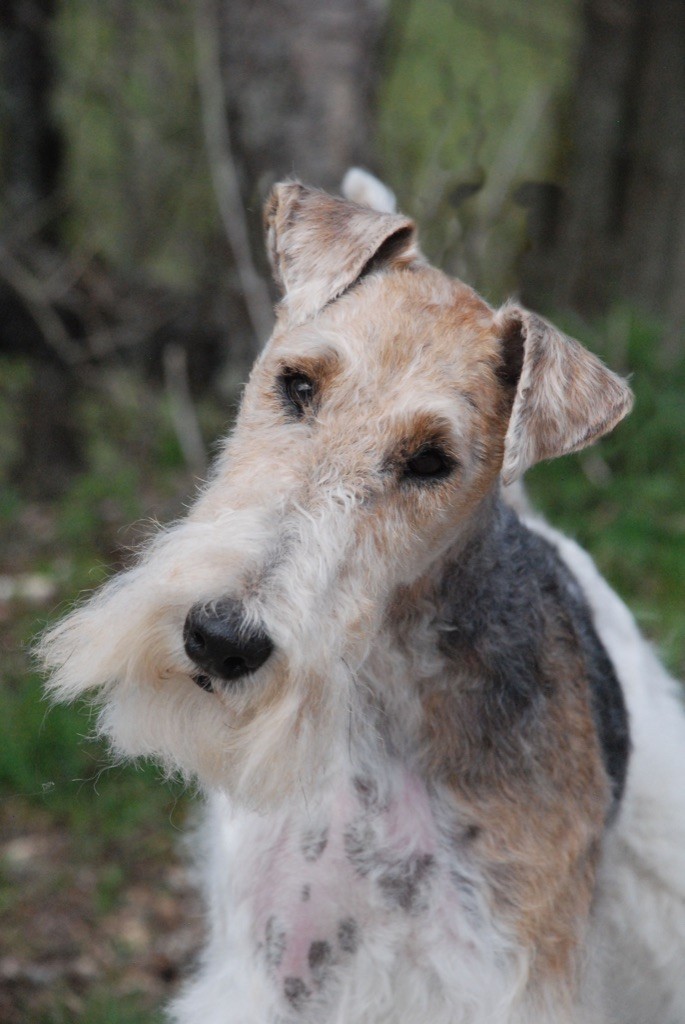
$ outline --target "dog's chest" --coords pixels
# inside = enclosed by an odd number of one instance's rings
[[[375,958],[384,958],[385,968],[429,956],[431,944],[474,951],[474,937],[479,929],[479,899],[473,873],[461,862],[460,853],[439,822],[440,810],[417,779],[400,770],[386,787],[369,778],[356,777],[341,785],[318,809],[296,815],[264,818],[240,815],[227,834],[223,870],[229,874],[227,916],[243,923],[241,936],[235,941],[269,977],[280,1000],[293,1011],[324,1005]]]

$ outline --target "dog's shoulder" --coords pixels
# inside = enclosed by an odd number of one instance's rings
[[[442,615],[449,625],[440,641],[447,657],[459,661],[465,658],[477,663],[485,684],[486,706],[496,708],[498,716],[506,715],[509,726],[532,711],[559,682],[546,668],[551,659],[572,659],[585,676],[595,728],[616,804],[624,791],[630,744],[626,705],[616,670],[596,628],[593,612],[581,583],[550,537],[521,520],[513,509],[502,502],[496,506],[491,527],[466,548],[458,562],[448,567],[444,575]]]

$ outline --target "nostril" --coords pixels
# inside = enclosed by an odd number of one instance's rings
[[[199,650],[204,650],[206,647],[206,639],[203,633],[198,629],[191,629],[188,634],[188,641]]]

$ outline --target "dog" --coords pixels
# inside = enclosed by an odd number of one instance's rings
[[[503,495],[534,463],[579,450],[612,429],[632,407],[630,387],[578,343],[514,302],[494,311],[470,287],[429,266],[419,250],[414,223],[384,200],[381,211],[290,182],[275,185],[265,210],[267,246],[281,298],[274,332],[250,374],[236,424],[188,516],[155,536],[136,563],[45,635],[40,646],[52,697],[63,702],[93,692],[101,730],[118,756],[151,758],[205,789],[208,813],[197,840],[208,914],[208,939],[200,967],[168,1011],[175,1024],[681,1024],[685,1021],[685,720],[675,685],[585,552],[541,521],[521,518]]]

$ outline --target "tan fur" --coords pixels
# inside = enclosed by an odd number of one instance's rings
[[[400,247],[393,254],[393,262],[410,262],[417,257],[414,226],[411,220],[401,215],[383,214],[302,186],[296,182],[276,185],[266,205],[264,217],[267,240],[267,248],[276,280],[286,293],[285,307],[291,327],[303,322],[345,291],[356,279],[385,242],[396,235]]]
[[[506,436],[506,449],[502,472],[504,484],[510,484],[537,462],[580,450],[612,429],[632,408],[632,394],[624,381],[602,364],[600,360],[573,339],[563,335],[536,314],[507,305],[501,315],[503,335],[520,335],[524,346],[523,368]],[[518,337],[514,344],[522,344]]]

